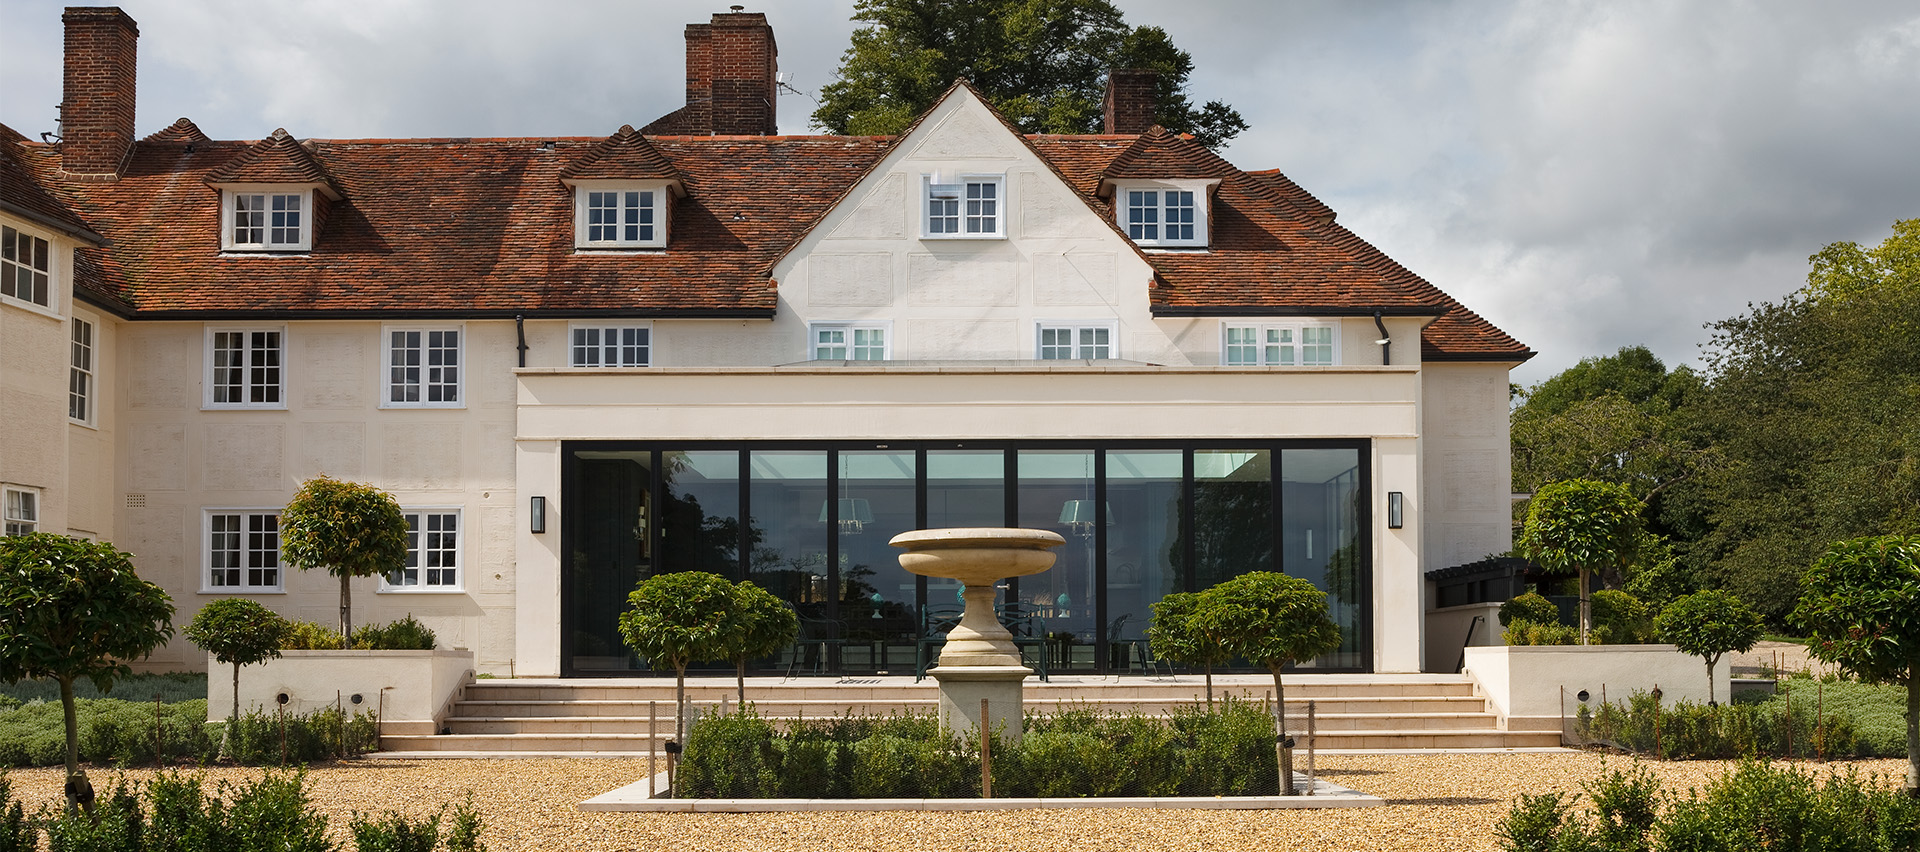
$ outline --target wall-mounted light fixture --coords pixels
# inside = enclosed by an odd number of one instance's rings
[[[1404,505],[1403,492],[1394,491],[1388,493],[1387,512],[1387,526],[1391,529],[1400,529],[1404,527]]]
[[[542,496],[532,496],[530,500],[530,532],[536,534],[542,534],[546,532],[546,498]]]

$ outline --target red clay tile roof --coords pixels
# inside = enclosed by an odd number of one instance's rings
[[[667,158],[629,125],[623,125],[617,132],[577,158],[560,172],[563,179],[587,180],[596,179],[649,179],[682,181],[683,177]]]
[[[72,235],[95,241],[101,238],[81,218],[45,190],[35,176],[31,167],[24,160],[27,140],[11,128],[0,124],[0,208],[21,217]]]
[[[174,124],[145,138],[144,142],[164,143],[168,142],[191,144],[210,140],[190,119],[183,117],[176,120]]]
[[[109,248],[82,251],[80,287],[126,299],[144,317],[447,315],[771,316],[777,302],[768,271],[891,147],[891,137],[642,136],[626,128],[606,139],[294,140],[282,134],[259,143],[207,141],[185,121],[136,145],[127,174],[114,183],[62,182],[54,152],[14,136],[7,148],[46,194],[113,241]],[[1195,142],[1160,131],[1136,136],[1030,136],[1021,138],[1111,224],[1111,203],[1097,195],[1103,179],[1129,176],[1216,177],[1209,250],[1142,252],[1157,274],[1150,294],[1156,315],[1404,315],[1436,317],[1423,334],[1423,352],[1432,360],[1524,360],[1532,352],[1330,219],[1331,211],[1277,172],[1243,173]],[[561,177],[660,177],[677,175],[695,191],[672,202],[667,251],[577,253],[573,246],[571,196]],[[329,179],[346,199],[331,205],[309,252],[290,255],[219,251],[218,194],[207,182],[311,182]]]

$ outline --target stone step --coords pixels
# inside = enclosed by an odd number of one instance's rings
[[[499,717],[613,716],[644,719],[650,710],[662,718],[672,715],[672,700],[645,701],[619,700],[464,700],[458,703],[461,715]],[[1287,704],[1290,715],[1304,715],[1308,700],[1314,701],[1317,713],[1396,713],[1483,712],[1485,699],[1467,696],[1391,696],[1315,699],[1295,698],[1289,693]],[[788,699],[751,701],[756,713],[770,717],[882,714],[907,710],[926,713],[938,707],[937,695],[890,701],[865,701]],[[1023,703],[1028,710],[1049,713],[1078,709],[1162,713],[1196,704],[1192,699],[1088,698],[1060,701],[1031,696]],[[697,702],[704,712],[718,703]]]
[[[623,734],[646,736],[649,724],[646,719],[620,716],[513,717],[457,716],[446,719],[443,724],[458,735],[571,734]],[[1496,730],[1494,717],[1484,713],[1388,713],[1384,714],[1316,714],[1316,729],[1323,732],[1367,730]],[[764,718],[777,729],[787,728],[794,717],[769,716]],[[670,731],[673,723],[669,716],[654,722],[656,731]],[[1304,729],[1304,719],[1295,716],[1289,723],[1294,727]]]
[[[651,678],[624,680],[617,683],[545,680],[530,682],[494,680],[477,681],[466,688],[465,700],[579,700],[672,701],[675,689],[671,679]],[[756,683],[750,680],[745,694],[753,701],[786,700],[888,701],[938,696],[937,684],[929,679],[916,684],[905,678],[884,678],[875,683],[806,681]],[[1030,698],[1067,702],[1083,696],[1108,698],[1205,699],[1205,686],[1197,677],[1173,682],[1095,679],[1080,682],[1058,677],[1050,683],[1030,679],[1025,687]],[[1463,679],[1446,682],[1429,681],[1354,683],[1325,683],[1288,678],[1285,691],[1288,699],[1402,696],[1473,696],[1473,684]],[[710,704],[737,695],[732,682],[716,683],[704,678],[701,683],[688,683],[688,700]],[[1251,683],[1215,683],[1215,698],[1226,695],[1257,699],[1272,692],[1271,681]]]

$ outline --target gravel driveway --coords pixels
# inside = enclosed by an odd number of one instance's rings
[[[969,813],[631,814],[579,812],[576,803],[641,777],[644,760],[366,760],[311,769],[309,786],[316,804],[330,815],[336,835],[343,835],[351,812],[395,808],[420,815],[472,793],[486,821],[485,841],[493,852],[655,850],[783,852],[787,850],[945,850],[1094,852],[1098,850],[1463,850],[1496,850],[1493,828],[1517,794],[1553,790],[1574,790],[1608,766],[1624,766],[1627,758],[1570,753],[1361,756],[1320,756],[1320,770],[1332,781],[1390,799],[1387,807],[1338,810],[1236,811],[1074,810]],[[1724,762],[1648,763],[1670,792],[1701,786],[1729,766]],[[60,769],[13,770],[8,776],[30,808],[59,799]],[[1904,773],[1904,760],[1878,760],[1828,766],[1856,766],[1895,787]],[[260,770],[208,770],[208,780],[249,778]],[[110,786],[114,771],[91,771],[96,789]],[[127,776],[144,780],[150,771],[132,770]]]

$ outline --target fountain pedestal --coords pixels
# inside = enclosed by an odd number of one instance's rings
[[[971,739],[983,726],[1010,741],[1017,741],[1022,733],[1023,681],[1034,672],[1022,664],[1019,649],[994,612],[995,584],[1002,579],[1038,574],[1051,567],[1056,556],[1048,549],[1064,545],[1064,538],[1050,531],[1002,528],[954,528],[908,532],[894,537],[889,543],[906,551],[899,557],[902,567],[913,574],[957,580],[965,585],[963,619],[950,631],[936,666],[927,671],[940,684],[940,718],[948,731]],[[981,718],[981,699],[988,701],[988,717]]]

